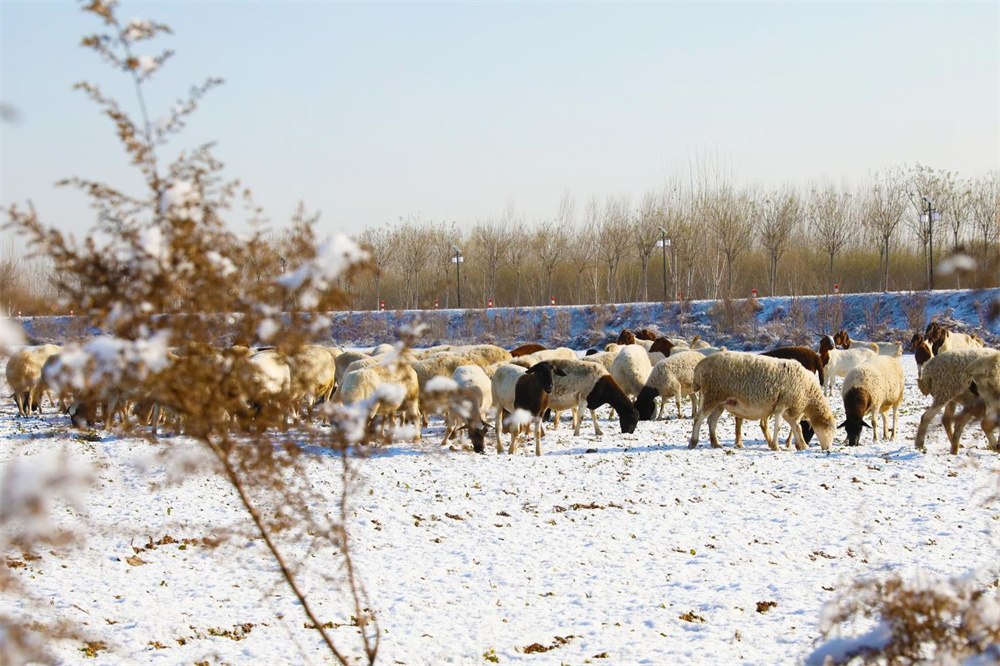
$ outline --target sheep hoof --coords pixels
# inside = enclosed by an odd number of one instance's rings
[[[696,448],[697,446],[697,442],[690,442],[688,446],[688,449],[691,450]]]

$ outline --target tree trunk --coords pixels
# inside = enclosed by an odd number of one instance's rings
[[[884,240],[884,253],[885,257],[884,268],[884,273],[883,292],[887,292],[889,288],[888,282],[889,276],[889,239],[887,236]]]

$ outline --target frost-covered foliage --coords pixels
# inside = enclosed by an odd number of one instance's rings
[[[344,482],[339,513],[316,501],[301,456],[306,447],[343,451],[374,436],[345,415],[346,427],[323,428],[307,421],[290,433],[287,415],[295,410],[290,390],[261,396],[248,346],[262,341],[274,346],[275,365],[285,367],[330,322],[322,313],[347,305],[336,283],[349,278],[366,256],[353,242],[343,237],[320,243],[314,235],[316,215],[308,216],[301,205],[279,243],[272,243],[248,190],[226,176],[207,145],[185,150],[169,163],[160,157],[205,93],[221,82],[210,78],[170,110],[166,120],[155,122],[147,115],[144,88],[172,55],[169,50],[156,55],[135,54],[136,44],[170,33],[169,27],[144,19],[119,20],[113,0],[91,0],[82,9],[101,20],[101,31],[85,38],[82,44],[133,81],[141,115],[135,119],[88,81],[78,85],[109,119],[143,185],[138,192],[128,192],[96,180],[75,177],[62,182],[89,195],[99,221],[81,244],[41,221],[32,206],[7,209],[7,228],[23,234],[34,253],[52,263],[57,288],[100,336],[65,347],[44,376],[51,388],[74,399],[74,424],[82,400],[89,423],[102,405],[106,427],[111,425],[123,399],[156,404],[149,419],[156,425],[161,406],[187,436],[196,438],[215,462],[210,467],[232,485],[247,516],[246,537],[263,539],[286,583],[334,659],[343,664],[376,659],[379,634],[370,613],[362,612],[367,599],[350,561],[345,523],[347,494],[353,489],[352,456],[331,457]],[[90,477],[53,459],[37,459],[3,469],[3,505],[0,516],[0,547],[15,542],[26,548],[44,538],[52,506],[72,508],[72,491]],[[345,652],[333,642],[329,619],[317,617],[315,607],[295,583],[296,571],[282,557],[282,539],[310,540],[344,571],[344,585],[329,592],[339,603],[323,603],[324,612],[359,617],[359,643]],[[253,221],[253,234],[238,234],[229,228],[226,218],[241,201]],[[3,616],[0,637],[25,636],[38,629]],[[17,342],[16,333],[3,321],[0,344]],[[160,448],[170,467],[170,444]],[[209,325],[222,317],[225,327]],[[33,651],[28,659],[45,659]]]
[[[875,664],[931,664],[962,663],[970,658],[996,656],[1000,647],[1000,593],[995,584],[985,585],[972,574],[946,579],[938,579],[919,573],[910,581],[894,575],[884,580],[859,580],[822,608],[819,628],[826,640],[807,659],[807,664],[818,666],[854,663]],[[874,620],[874,626],[858,636],[842,637],[840,633],[844,625],[861,619]]]

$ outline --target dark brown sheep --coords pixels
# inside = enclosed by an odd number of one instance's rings
[[[622,330],[615,342],[620,345],[625,345],[636,344],[636,336],[631,330],[626,328],[627,329]]]
[[[790,346],[778,348],[763,353],[762,355],[778,358],[795,360],[810,372],[817,373],[820,385],[824,386],[824,372],[823,368],[824,364],[821,354],[807,347],[801,346]]]
[[[536,450],[536,456],[541,456],[541,426],[542,418],[548,408],[550,396],[554,386],[554,376],[565,376],[565,372],[555,367],[547,361],[543,361],[532,366],[517,381],[515,385],[514,403],[515,409],[522,409],[527,411],[531,414],[534,427]]]
[[[662,336],[655,339],[649,350],[650,353],[658,352],[663,354],[666,358],[670,356],[670,350],[676,346],[667,338]]]
[[[535,343],[525,343],[515,348],[510,352],[512,357],[515,358],[547,349],[545,346]]]
[[[640,339],[652,341],[656,340],[658,336],[654,332],[646,328],[635,330],[634,334],[637,339]]]

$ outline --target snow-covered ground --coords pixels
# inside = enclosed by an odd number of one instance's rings
[[[442,428],[433,422],[419,445],[400,443],[359,464],[363,483],[353,499],[350,529],[357,563],[381,629],[381,664],[478,663],[799,663],[815,648],[820,607],[859,575],[922,570],[946,576],[977,569],[985,581],[997,577],[1000,525],[996,502],[986,503],[1000,481],[1000,456],[988,450],[979,426],[967,427],[962,454],[952,457],[939,422],[931,428],[926,455],[913,450],[913,434],[926,399],[916,390],[914,358],[906,356],[907,389],[898,441],[872,443],[868,430],[862,447],[770,452],[755,424],[745,426],[746,449],[732,450],[732,418],[719,422],[724,451],[708,447],[706,425],[699,449],[686,449],[692,421],[641,422],[633,435],[621,435],[616,420],[603,423],[604,437],[595,437],[588,419],[579,438],[565,425],[547,433],[540,459],[529,445],[516,456],[438,450]],[[199,540],[247,523],[233,491],[217,477],[197,473],[170,483],[171,468],[154,455],[160,450],[193,451],[198,445],[178,437],[155,444],[101,433],[96,441],[77,435],[60,415],[18,420],[7,388],[0,416],[0,461],[4,467],[60,449],[96,467],[97,483],[85,496],[80,511],[60,508],[54,518],[66,527],[87,525],[84,544],[23,553],[10,548],[0,555],[34,601],[10,590],[0,593],[3,609],[46,621],[65,619],[108,647],[89,660],[79,640],[53,643],[57,656],[70,663],[322,663],[328,660],[259,540],[238,535],[211,549]],[[287,548],[323,620],[340,625],[332,633],[347,647],[355,634],[335,591],[339,574],[328,551],[308,551],[308,538]],[[335,505],[339,471],[337,459],[315,452],[310,482]],[[138,567],[126,560],[151,540],[164,544],[140,550]],[[838,418],[844,413],[838,396],[830,401]]]

